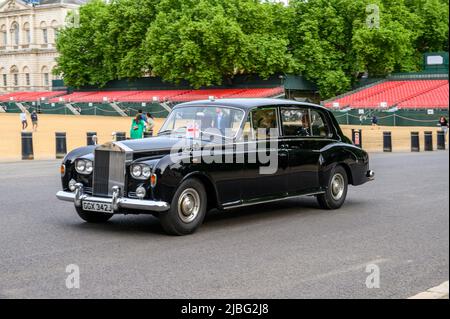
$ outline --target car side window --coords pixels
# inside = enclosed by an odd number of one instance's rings
[[[246,122],[245,121],[242,134],[242,138],[247,141],[250,140],[254,140],[254,136],[255,132],[253,131],[251,123],[251,119],[250,115],[249,115]]]
[[[330,133],[330,131],[321,113],[315,110],[310,110],[311,126],[312,136],[317,137],[328,137]]]
[[[262,139],[266,139],[276,137],[278,136],[278,127],[277,112],[276,108],[265,108],[263,109],[256,109],[250,113],[250,125],[252,129],[253,135],[257,139],[261,140]]]
[[[300,136],[304,137],[311,136],[311,127],[310,123],[309,110],[305,108],[281,108],[281,113],[282,127],[284,136]]]

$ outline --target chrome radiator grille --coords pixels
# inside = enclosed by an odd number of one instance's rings
[[[112,190],[113,186],[119,186],[123,191],[125,184],[125,153],[105,150],[95,150],[95,157],[93,179],[93,196],[112,196]]]

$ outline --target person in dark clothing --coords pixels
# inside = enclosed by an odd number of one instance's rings
[[[38,116],[35,110],[31,113],[31,118],[33,131],[37,131],[38,125]]]
[[[447,139],[447,135],[449,124],[447,119],[443,116],[441,116],[439,120],[439,124],[437,125],[440,125],[441,129],[444,133],[445,139]]]
[[[378,126],[378,119],[376,115],[373,115],[372,120],[372,126]]]

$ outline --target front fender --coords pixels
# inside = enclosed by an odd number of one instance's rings
[[[93,146],[88,146],[77,148],[73,150],[66,155],[63,160],[63,163],[67,163],[68,162],[72,163],[78,158],[83,157],[90,154],[94,155],[94,151],[96,147],[95,145],[91,145]]]
[[[174,162],[167,156],[159,161],[155,171],[158,177],[158,184],[155,189],[155,193],[156,199],[165,201],[170,203],[180,185],[186,180],[194,177],[199,179],[204,185],[209,199],[213,199],[214,203],[212,206],[216,206],[218,197],[217,189],[213,180],[203,167],[201,163],[194,163],[191,161],[181,161]]]

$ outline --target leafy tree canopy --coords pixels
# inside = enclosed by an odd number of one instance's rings
[[[147,75],[159,76],[167,81],[176,83],[186,79],[193,87],[207,86],[231,82],[236,74],[257,74],[264,78],[276,73],[300,73],[317,84],[323,99],[347,91],[365,72],[372,76],[384,76],[392,72],[405,71],[416,71],[421,67],[421,53],[433,51],[448,51],[448,0],[291,0],[290,7],[256,0],[113,0],[108,4],[100,0],[92,0],[80,8],[79,24],[69,26],[60,32],[57,43],[60,55],[56,72],[63,76],[67,84],[72,86],[103,85],[110,80],[124,78],[135,78]]]

